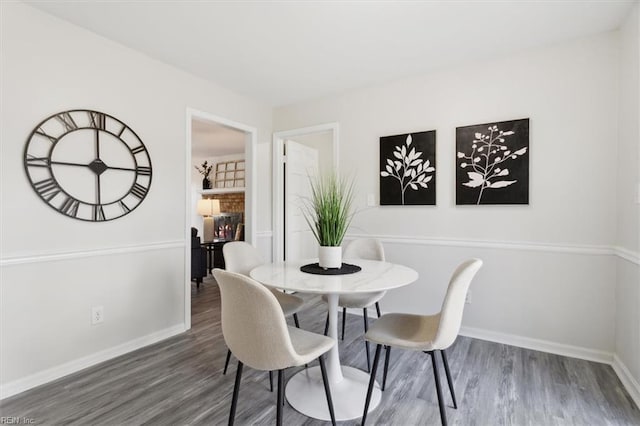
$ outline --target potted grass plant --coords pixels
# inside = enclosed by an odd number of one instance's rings
[[[345,234],[351,222],[353,215],[352,211],[353,195],[353,181],[339,177],[337,173],[334,171],[329,173],[309,178],[311,189],[311,197],[305,200],[303,207],[303,214],[319,245],[319,266],[326,269],[331,268],[340,268],[342,264],[342,249],[341,245]]]

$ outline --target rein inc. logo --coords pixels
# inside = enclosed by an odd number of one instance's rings
[[[27,417],[7,416],[3,416],[1,417],[0,418],[0,424],[14,425],[29,424],[35,424],[35,419]]]

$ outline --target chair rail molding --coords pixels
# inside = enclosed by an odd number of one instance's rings
[[[615,255],[622,259],[623,259],[640,266],[640,253],[632,251],[622,247],[615,247],[613,248]]]
[[[608,256],[614,255],[640,265],[640,253],[614,246],[600,245],[574,244],[557,244],[523,241],[478,240],[473,240],[445,238],[412,237],[388,235],[362,234],[350,233],[345,236],[345,240],[349,240],[357,238],[375,238],[387,243],[435,246],[467,247],[531,251],[591,255]]]
[[[49,262],[69,260],[75,259],[113,255],[128,253],[145,252],[150,251],[185,247],[185,243],[182,239],[181,240],[167,241],[146,244],[115,247],[111,247],[96,249],[65,252],[46,252],[0,259],[0,267],[10,266],[33,263]]]
[[[360,238],[375,238],[387,243],[438,246],[461,247],[470,247],[514,250],[576,254],[604,256],[615,256],[640,266],[640,252],[633,251],[622,247],[602,245],[572,244],[557,244],[523,241],[477,240],[446,238],[412,237],[393,235],[381,235],[361,233],[348,233],[345,237],[345,241]],[[273,231],[259,231],[256,235],[260,238],[266,238],[273,237]]]

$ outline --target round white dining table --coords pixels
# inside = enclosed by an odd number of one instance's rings
[[[339,275],[319,275],[302,272],[300,266],[317,262],[317,258],[304,260],[261,265],[250,272],[250,276],[257,281],[269,287],[304,293],[327,294],[329,317],[328,335],[336,340],[336,344],[326,356],[327,373],[332,395],[336,420],[341,421],[361,417],[363,413],[369,378],[369,374],[362,370],[340,364],[338,344],[338,303],[339,295],[389,290],[407,285],[417,280],[418,274],[415,270],[401,265],[380,261],[357,259],[344,259],[343,262],[360,266],[362,270],[353,274]],[[287,383],[285,392],[288,403],[298,411],[310,417],[323,420],[330,420],[321,373],[319,367],[306,368],[293,376]],[[379,386],[375,385],[368,411],[374,410],[380,402],[381,394]]]

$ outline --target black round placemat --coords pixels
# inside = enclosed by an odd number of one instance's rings
[[[325,269],[320,267],[318,263],[312,263],[300,267],[300,271],[307,273],[319,275],[341,275],[352,274],[357,272],[361,270],[360,266],[344,263],[343,262],[341,268],[333,268]]]

